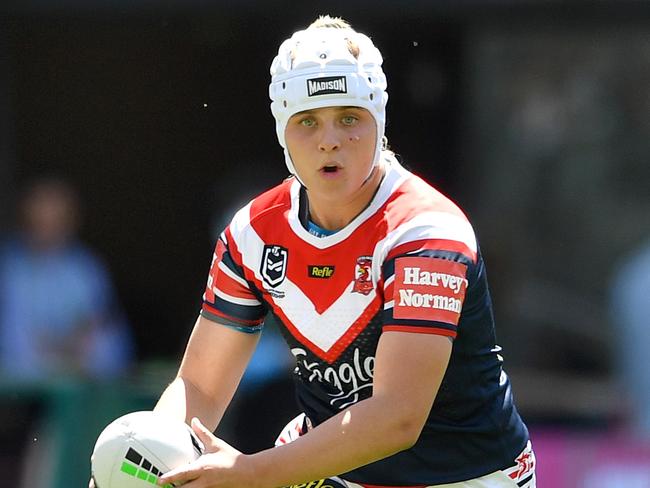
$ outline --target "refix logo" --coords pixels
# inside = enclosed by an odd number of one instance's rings
[[[464,264],[437,258],[421,257],[405,257],[396,259],[395,269],[394,304],[393,316],[397,319],[413,319],[438,321],[457,325],[459,320],[468,284],[466,277],[467,268]]]
[[[308,276],[315,278],[330,278],[334,274],[335,268],[333,265],[308,265]]]
[[[307,89],[309,97],[330,94],[343,94],[347,93],[347,85],[345,76],[339,76],[337,77],[325,77],[310,79],[307,80]]]

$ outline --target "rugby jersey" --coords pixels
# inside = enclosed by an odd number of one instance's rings
[[[388,486],[418,486],[448,483],[474,478],[509,466],[528,441],[527,430],[513,403],[509,379],[503,370],[500,349],[496,344],[492,309],[485,268],[472,226],[458,207],[430,185],[401,166],[394,158],[386,156],[386,173],[372,201],[348,226],[329,236],[315,236],[307,230],[306,197],[300,184],[293,177],[258,197],[241,209],[218,239],[203,300],[202,316],[249,333],[259,332],[268,313],[275,317],[296,360],[294,376],[299,404],[315,426],[353,404],[371,396],[375,350],[383,330],[445,335],[454,341],[448,368],[419,440],[412,448],[344,474],[342,478],[362,484]]]

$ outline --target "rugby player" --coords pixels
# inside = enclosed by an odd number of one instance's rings
[[[371,40],[340,19],[324,16],[283,43],[271,66],[270,98],[277,134],[291,176],[238,211],[217,242],[201,310],[177,375],[161,397],[155,410],[189,421],[208,451],[197,461],[164,474],[159,483],[183,483],[187,487],[271,488],[281,486],[324,487],[535,487],[535,459],[526,427],[516,410],[495,332],[485,267],[474,231],[463,212],[430,184],[403,168],[388,147],[385,133],[387,86],[381,55]],[[212,434],[234,394],[269,313],[277,319],[296,362],[295,387],[301,412],[282,432],[275,447],[245,455]]]

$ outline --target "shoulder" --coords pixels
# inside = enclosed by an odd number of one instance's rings
[[[393,256],[421,249],[438,249],[463,253],[472,261],[476,261],[478,244],[473,228],[466,215],[455,202],[428,183],[414,174],[402,169],[403,174],[398,183],[394,188],[384,208],[383,217],[386,230],[386,244],[390,249],[389,254]]]
[[[18,235],[13,235],[6,238],[0,242],[0,256],[7,258],[14,257],[20,255],[25,254],[26,247],[23,241]]]
[[[294,178],[288,178],[278,185],[264,192],[256,197],[238,211],[233,218],[229,227],[229,231],[234,234],[238,234],[244,231],[254,223],[263,220],[272,219],[280,215],[291,206],[291,189],[294,183]]]
[[[423,213],[432,214],[447,215],[469,223],[465,214],[456,203],[430,184],[418,176],[405,170],[402,180],[392,193],[386,213],[386,217],[396,226],[403,222]]]
[[[0,241],[0,277],[3,277],[7,267],[10,262],[15,259],[15,251],[13,242],[9,240]]]
[[[88,284],[92,284],[98,289],[104,291],[112,286],[108,264],[104,260],[95,250],[85,243],[80,241],[71,241],[65,250],[63,261],[68,269],[73,272],[79,277],[83,277],[84,282]]]
[[[104,268],[105,266],[103,261],[95,251],[87,244],[78,240],[73,240],[66,245],[65,254],[68,259],[75,262],[80,266],[84,266],[90,268]]]
[[[618,265],[614,270],[610,282],[610,293],[615,302],[626,303],[647,303],[647,294],[650,289],[650,240],[639,248],[622,258]]]

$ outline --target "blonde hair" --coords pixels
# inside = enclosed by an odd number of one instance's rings
[[[329,15],[320,15],[316,20],[309,25],[308,29],[319,28],[328,28],[347,29],[351,29],[350,23],[340,17],[333,17]]]
[[[355,32],[352,28],[349,22],[340,17],[333,17],[329,15],[320,15],[317,19],[308,26],[307,30],[324,28],[348,30]],[[359,47],[357,43],[346,37],[347,46],[350,53],[357,59],[359,55]]]

